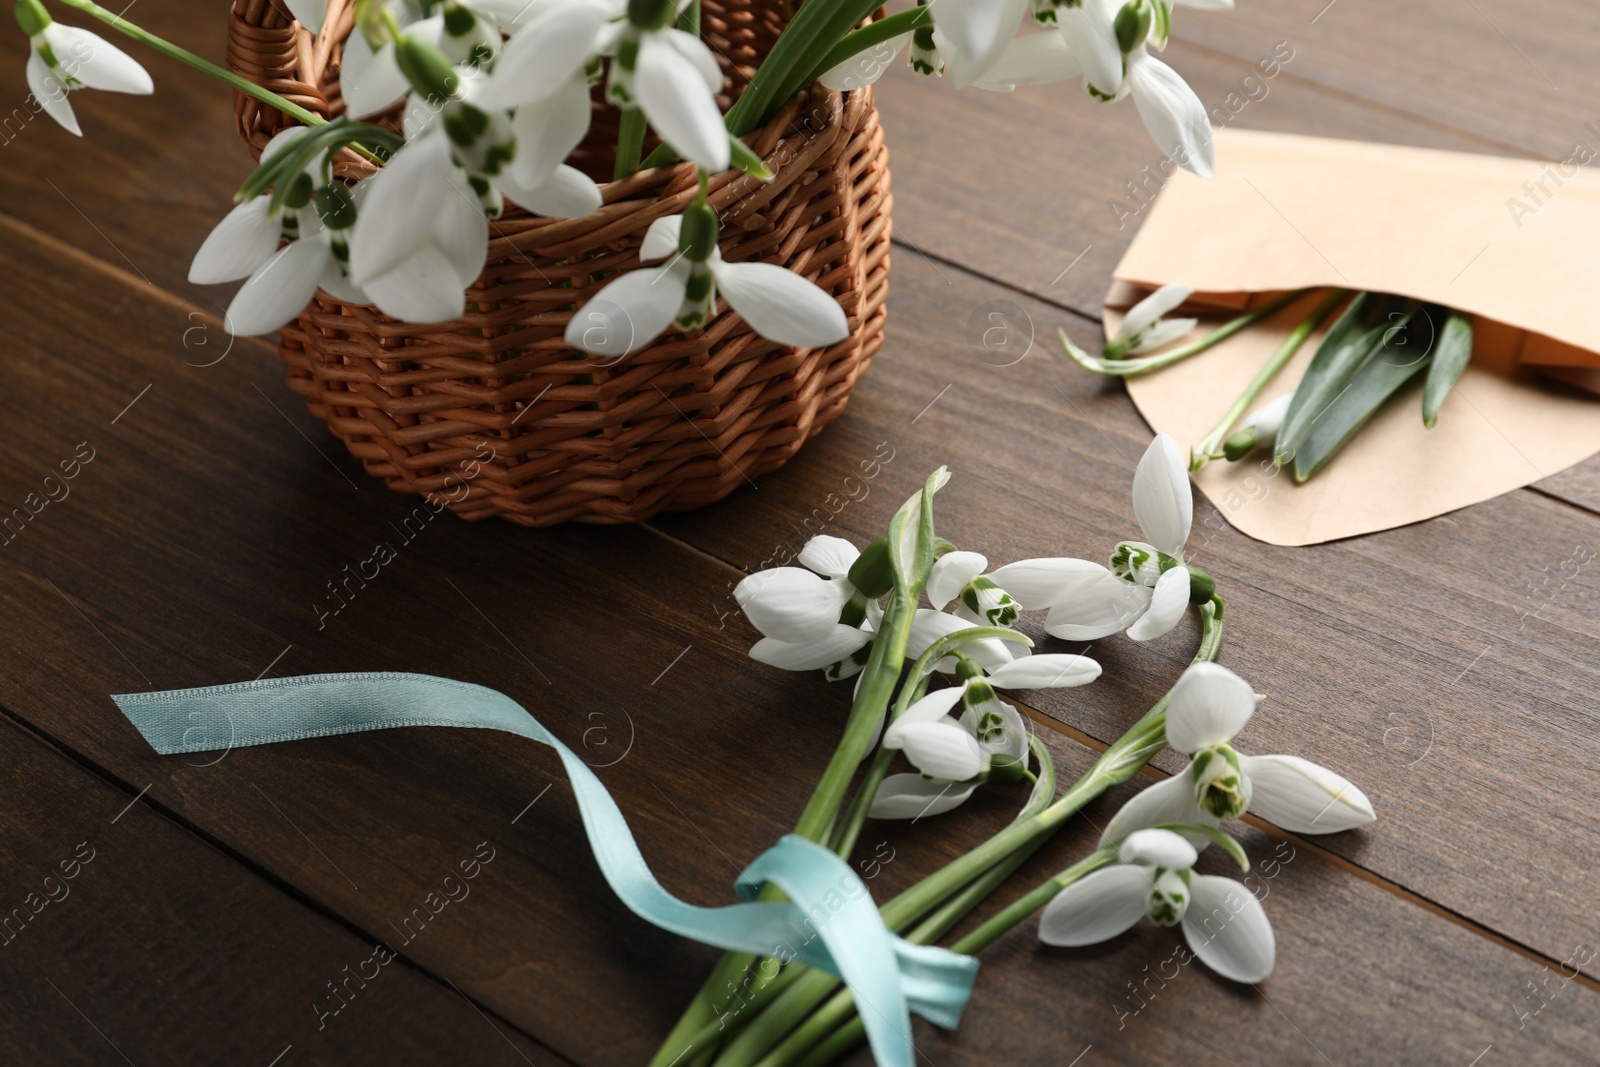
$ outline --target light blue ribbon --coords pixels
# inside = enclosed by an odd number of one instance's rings
[[[426,675],[403,673],[351,673],[307,676],[184,690],[116,695],[112,699],[159,754],[206,751],[407,726],[443,726],[502,730],[555,748],[569,777],[596,861],[613,890],[632,911],[661,928],[717,947],[798,962],[841,978],[853,992],[877,1060],[888,1067],[914,1067],[909,1012],[915,1012],[941,1027],[954,1028],[970,995],[978,961],[940,948],[910,944],[886,929],[866,887],[849,864],[828,849],[789,834],[744,869],[735,887],[746,903],[713,908],[690,905],[669,894],[652,875],[616,803],[591,768],[510,698],[493,689]],[[763,883],[783,889],[788,902],[752,902]],[[225,744],[205,725],[222,714],[232,729]]]

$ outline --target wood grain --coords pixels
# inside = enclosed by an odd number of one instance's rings
[[[587,856],[575,810],[550,758],[519,742],[461,731],[405,731],[232,752],[211,768],[153,756],[104,698],[108,691],[207,683],[271,673],[402,667],[479,681],[510,692],[598,765],[626,756],[602,770],[666,885],[695,901],[724,901],[733,875],[790,823],[843,715],[846,693],[813,677],[751,670],[742,655],[747,636],[721,617],[720,591],[738,572],[646,529],[520,531],[506,525],[430,524],[319,630],[318,586],[395,534],[406,503],[390,493],[352,486],[348,461],[319,454],[306,416],[273,410],[273,367],[247,350],[205,369],[175,359],[182,309],[134,300],[124,310],[132,343],[94,365],[44,360],[42,330],[63,350],[88,350],[101,308],[82,316],[82,334],[20,309],[49,303],[45,284],[2,309],[9,341],[23,353],[9,425],[19,461],[0,481],[9,500],[85,436],[102,443],[65,500],[50,504],[4,552],[0,601],[16,653],[0,700],[115,781],[152,783],[144,800],[377,939],[410,912],[473,843],[491,841],[497,854],[451,939],[418,936],[399,951],[560,1054],[581,1063],[639,1063],[712,956],[629,917],[611,897]],[[1473,1053],[1514,1036],[1552,1062],[1591,1057],[1595,996],[1573,984],[1523,1033],[1510,1021],[1462,1022],[1508,1000],[1539,965],[1305,853],[1280,889],[1286,956],[1300,954],[1258,1001],[1201,976],[1135,1028],[1103,1001],[1172,953],[1153,932],[1080,958],[1048,959],[1018,933],[1001,955],[1044,965],[990,967],[967,1032],[933,1045],[946,1063],[989,1062],[995,1042],[1042,1056],[1069,1032],[1131,1062],[1186,1041],[1212,1012],[1227,1011],[1265,1056],[1305,1056],[1300,1032],[1338,1051],[1367,1046],[1390,1062],[1422,1062],[1421,1046]],[[883,832],[895,856],[873,889],[888,894],[974,841],[1005,812],[999,799],[941,825]],[[1351,987],[1406,995],[1419,1019],[1389,1033],[1358,1038],[1343,1022],[1348,1005],[1329,991]],[[1123,669],[1124,688],[1084,694],[1109,717],[1171,682],[1185,653],[1176,640],[1156,650],[1147,675]],[[880,523],[916,460],[906,445],[883,471],[859,518]],[[1005,1025],[1020,1004],[1048,995],[1063,1002],[1050,1024],[1012,1034]],[[1087,826],[1035,863],[1036,876],[1088,848]],[[79,270],[38,244],[0,252],[54,265],[64,279]],[[1090,752],[1057,739],[1066,774],[1086,765]],[[1189,1058],[1233,1063],[1233,1054],[1211,1047]],[[936,323],[935,306],[920,303],[914,316]],[[116,287],[83,287],[118,304]],[[1448,991],[1416,974],[1450,975]]]
[[[0,718],[0,737],[8,769],[0,788],[5,815],[0,840],[4,918],[0,931],[0,1054],[12,1063],[209,1062],[363,1064],[457,1060],[488,1064],[563,1063],[503,1021],[486,1017],[447,985],[384,953],[342,923],[307,906],[152,811],[149,805],[77,766],[8,719]],[[493,882],[492,863],[470,881],[456,883],[462,912],[471,911],[474,887]],[[459,937],[468,916],[444,913],[431,933],[443,942]]]

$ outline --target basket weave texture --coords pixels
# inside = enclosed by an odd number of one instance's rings
[[[709,199],[722,221],[721,253],[729,261],[764,261],[787,266],[835,296],[848,317],[850,337],[827,349],[795,349],[765,340],[726,306],[698,332],[672,333],[622,360],[591,359],[562,340],[570,316],[617,273],[638,268],[641,242],[652,220],[682,211],[697,194],[697,171],[689,164],[662,167],[602,185],[604,205],[590,216],[565,221],[535,217],[512,204],[492,225],[488,258],[461,319],[443,324],[407,324],[319,292],[302,317],[279,333],[290,386],[363,464],[396,491],[424,494],[470,521],[498,516],[526,525],[638,522],[662,511],[701,507],[781,465],[843,409],[853,386],[881,344],[885,318],[892,201],[886,148],[871,90],[841,94],[812,85],[747,140],[777,176],[766,185],[733,172],[713,177]],[[341,113],[338,66],[353,15],[348,1],[332,0],[323,32],[314,38],[267,0],[235,0],[230,23],[228,66],[243,76],[327,117]],[[747,82],[792,13],[793,0],[703,0],[703,34],[723,63],[727,104]],[[597,100],[590,137],[569,162],[599,179],[610,176],[618,118]],[[292,118],[236,93],[237,127],[255,155]],[[335,164],[343,178],[365,177],[370,166],[346,151]]]

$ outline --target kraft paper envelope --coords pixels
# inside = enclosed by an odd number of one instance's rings
[[[1212,462],[1194,481],[1230,523],[1248,535],[1276,545],[1304,545],[1386,529],[1444,514],[1547,477],[1600,451],[1600,398],[1563,383],[1600,384],[1600,304],[1587,294],[1600,269],[1600,158],[1581,143],[1565,162],[1552,163],[1225,129],[1217,132],[1217,176],[1207,181],[1179,171],[1162,189],[1117,270],[1104,317],[1108,335],[1131,304],[1155,285],[1180,281],[1197,289],[1187,313],[1213,312],[1190,337],[1199,337],[1241,308],[1281,291],[1328,286],[1402,294],[1471,312],[1475,321],[1474,359],[1429,431],[1421,425],[1420,377],[1375,416],[1330,464],[1303,486],[1271,466],[1265,449],[1238,463]],[[1316,300],[1310,296],[1194,358],[1127,382],[1130,395],[1146,420],[1187,448],[1204,436]],[[1264,392],[1258,406],[1295,387],[1322,337],[1318,333]]]

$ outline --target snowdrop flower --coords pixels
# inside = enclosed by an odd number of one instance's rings
[[[477,102],[487,109],[514,109],[511,122],[518,146],[511,173],[516,182],[525,189],[542,187],[563,168],[564,161],[588,133],[590,121],[589,69],[599,53],[609,48],[618,28],[610,21],[621,9],[610,0],[573,0],[556,3],[548,2],[523,23],[500,54]]]
[[[729,136],[715,98],[722,87],[723,76],[714,54],[702,40],[673,26],[674,6],[669,0],[629,0],[628,19],[617,38],[607,86],[607,100],[623,109],[640,108],[651,126],[680,156],[713,173],[728,169],[731,158]]]
[[[1131,355],[1138,355],[1158,349],[1185,335],[1198,324],[1196,318],[1164,319],[1165,315],[1179,306],[1193,294],[1193,287],[1180,284],[1169,284],[1161,286],[1130,309],[1113,337],[1106,342],[1102,352],[1103,359],[1118,359]]]
[[[1132,0],[1118,5],[1115,0],[1039,0],[1034,9],[1037,21],[1057,24],[1061,42],[1035,41],[1036,34],[1013,38],[974,82],[981,87],[1005,91],[1021,86],[1083,77],[1092,96],[1110,103],[1130,94],[1152,139],[1180,166],[1205,178],[1214,175],[1214,151],[1208,113],[1196,94],[1171,67],[1147,54],[1146,43],[1152,40],[1163,46],[1171,10],[1165,0]],[[1211,8],[1231,7],[1231,0],[1197,0],[1191,6]]]
[[[198,284],[214,284],[248,278],[225,312],[224,321],[229,333],[247,336],[273,332],[295,318],[319,288],[353,304],[369,303],[367,296],[349,280],[345,267],[349,257],[348,236],[356,216],[356,196],[341,183],[329,182],[316,190],[313,175],[324,171],[326,152],[317,154],[299,174],[283,177],[291,186],[283,207],[274,213],[271,195],[259,195],[236,206],[208,235],[192,262],[188,280]],[[262,163],[268,162],[308,132],[304,127],[289,127],[274,137],[263,150]]]
[[[150,76],[136,60],[98,35],[87,30],[55,23],[38,0],[20,0],[15,9],[16,21],[30,40],[30,53],[24,70],[30,91],[51,118],[74,135],[83,135],[67,96],[70,90],[89,88],[146,96],[154,90]]]
[[[1102,673],[1099,664],[1085,656],[1046,654],[1013,661],[990,670],[964,655],[957,664],[958,685],[937,690],[912,703],[885,731],[881,742],[885,749],[901,750],[920,773],[893,775],[883,781],[868,816],[883,819],[915,818],[949,811],[969,798],[980,781],[1009,782],[1026,776],[1029,731],[1016,707],[999,699],[994,689],[1030,689],[1079,686],[1094,681]],[[951,715],[958,705],[962,710],[958,720]]]
[[[1376,818],[1370,802],[1362,791],[1339,775],[1307,760],[1287,755],[1249,756],[1236,752],[1231,743],[1253,714],[1257,699],[1248,683],[1222,666],[1205,662],[1191,665],[1174,688],[1167,712],[1166,736],[1173,748],[1191,755],[1191,765],[1173,777],[1142,790],[1116,814],[1106,828],[1101,842],[1105,845],[1142,828],[1165,823],[1192,823],[1211,826],[1249,811],[1294,833],[1334,833],[1370,823]]]
[[[686,331],[702,327],[714,314],[718,291],[751,328],[768,339],[799,348],[833,345],[849,336],[848,322],[837,302],[822,289],[781,266],[762,263],[726,263],[716,244],[717,223],[713,210],[702,201],[691,205],[683,216],[664,216],[651,224],[640,249],[641,262],[670,258],[663,266],[633,270],[616,277],[572,318],[565,333],[568,345],[596,355],[622,356],[645,347],[670,326]]]
[[[389,0],[372,4],[367,19],[347,39],[340,72],[340,84],[348,115],[359,118],[375,114],[412,95],[414,89],[401,67],[395,30],[402,31],[401,36],[414,38],[440,50],[451,63],[463,68],[462,75],[469,80],[488,67],[500,47],[501,35],[495,18],[478,10],[482,5],[454,2],[425,5],[415,0]],[[452,94],[445,92],[436,99],[425,99],[417,105],[437,109]],[[424,6],[437,13],[425,16]]]
[[[1155,437],[1137,467],[1133,490],[1134,513],[1148,542],[1122,541],[1115,547],[1109,569],[1082,561],[1056,565],[1060,575],[1056,592],[1035,591],[1032,596],[1052,601],[1046,623],[1047,633],[1068,640],[1094,640],[1126,628],[1129,638],[1141,641],[1158,637],[1173,629],[1190,603],[1203,603],[1214,594],[1214,580],[1202,570],[1184,564],[1183,551],[1192,523],[1192,495],[1186,466],[1174,440],[1163,432]],[[1021,577],[995,575],[1017,584]],[[1028,561],[1037,570],[1043,561]]]
[[[1257,447],[1272,447],[1293,398],[1292,390],[1277,397],[1250,414],[1239,428],[1224,441],[1223,454],[1231,462],[1242,458]],[[1196,457],[1199,461],[1216,457]]]
[[[1219,974],[1234,981],[1256,984],[1269,976],[1275,961],[1275,936],[1260,901],[1243,884],[1231,879],[1194,873],[1191,869],[1197,858],[1195,847],[1178,834],[1164,829],[1146,829],[1130,834],[1118,850],[1118,863],[1095,871],[1064,888],[1046,907],[1040,919],[1039,938],[1049,945],[1075,947],[1097,944],[1125,932],[1144,916],[1161,926],[1181,925],[1192,953]]]
[[[748,651],[751,659],[786,670],[823,669],[828,680],[840,680],[859,674],[865,665],[882,613],[875,599],[863,594],[849,579],[862,553],[846,539],[820,534],[810,539],[797,557],[801,567],[777,567],[749,575],[735,587],[734,597],[752,624],[765,636]]]
[[[384,313],[407,322],[445,321],[459,317],[465,309],[465,291],[481,271],[488,245],[487,220],[478,200],[470,191],[470,179],[452,159],[449,140],[441,133],[433,131],[403,146],[375,176],[366,181],[368,189],[352,233],[350,276]]]

